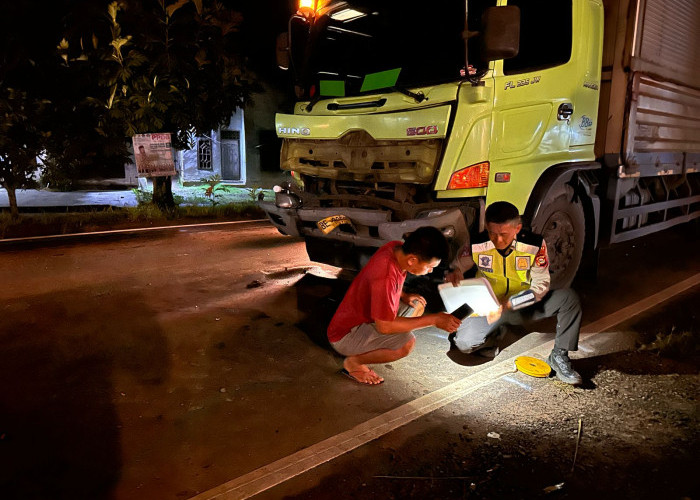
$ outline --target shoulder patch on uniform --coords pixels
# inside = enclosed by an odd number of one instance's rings
[[[546,246],[546,243],[543,242],[538,252],[535,257],[535,265],[540,268],[545,268],[549,266],[548,258],[548,254]]]

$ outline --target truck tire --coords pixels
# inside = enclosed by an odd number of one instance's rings
[[[551,289],[567,288],[571,285],[579,267],[584,249],[585,239],[585,219],[582,205],[579,200],[570,201],[569,197],[562,195],[550,202],[545,204],[536,217],[532,224],[532,231],[543,236],[547,245],[550,263]]]

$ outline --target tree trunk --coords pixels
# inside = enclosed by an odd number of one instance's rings
[[[17,201],[16,196],[16,190],[14,186],[6,185],[5,184],[5,188],[7,192],[10,208],[11,218],[15,220],[19,218],[19,214]]]
[[[175,208],[175,205],[172,192],[172,182],[170,176],[166,177],[160,177],[153,178],[153,203],[162,210],[170,211]]]

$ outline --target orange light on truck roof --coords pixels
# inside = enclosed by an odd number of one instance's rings
[[[472,165],[459,170],[451,175],[447,190],[477,188],[488,187],[489,167],[489,162],[484,162]]]
[[[306,16],[311,15],[312,17],[315,13],[316,9],[317,0],[299,0],[298,12]]]

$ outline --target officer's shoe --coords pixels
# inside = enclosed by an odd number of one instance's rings
[[[582,383],[582,379],[579,373],[574,370],[571,365],[567,350],[561,349],[555,347],[546,360],[548,364],[556,374],[561,381],[572,385],[578,385]]]

